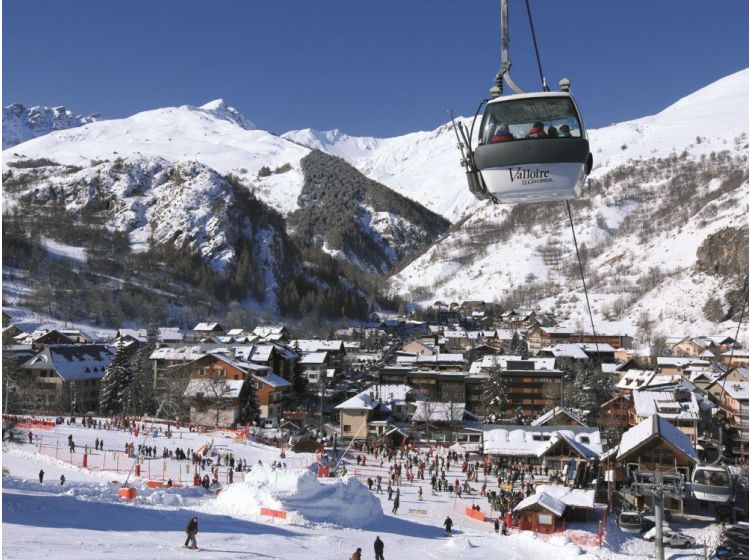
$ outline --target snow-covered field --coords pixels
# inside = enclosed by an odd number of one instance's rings
[[[313,455],[288,452],[282,459],[278,448],[241,440],[229,432],[197,433],[176,429],[172,438],[140,434],[138,438],[127,431],[89,429],[78,426],[60,425],[51,430],[35,430],[35,443],[8,444],[3,448],[2,558],[17,559],[46,557],[54,559],[105,558],[119,559],[186,558],[198,553],[213,558],[348,559],[358,546],[364,550],[363,558],[372,558],[374,538],[379,535],[385,544],[386,559],[448,558],[454,559],[521,558],[650,558],[654,547],[636,536],[624,535],[610,522],[603,548],[574,545],[564,534],[545,539],[526,532],[502,536],[495,534],[490,525],[464,517],[463,509],[475,502],[488,510],[485,498],[452,499],[446,492],[432,497],[428,481],[422,481],[424,501],[417,500],[418,481],[401,485],[401,507],[395,515],[386,494],[372,494],[359,479],[380,475],[387,479],[389,463],[370,457],[366,468],[357,468],[352,451],[343,459],[350,474],[343,479],[316,479],[309,467],[317,458]],[[189,462],[160,458],[164,448],[197,449],[209,443],[222,456],[219,479],[222,483],[221,494],[188,484],[195,469]],[[130,477],[130,483],[137,488],[137,499],[127,503],[116,496],[134,462],[123,453],[126,443],[144,444],[157,446],[158,458],[146,459],[141,467],[142,478]],[[237,472],[233,484],[227,484],[225,457],[228,452],[254,466],[244,478]],[[197,540],[200,552],[183,549],[185,525],[194,514],[200,519]],[[104,450],[88,454],[88,469],[81,468],[82,446],[92,446],[96,438],[104,439]],[[702,558],[702,546],[691,551],[666,549],[666,558]],[[180,488],[146,488],[149,471],[152,479],[188,483]],[[260,516],[260,506],[289,511],[287,520]],[[716,532],[695,527],[683,529],[703,542]],[[441,527],[447,514],[454,520],[454,535],[446,538]],[[72,460],[66,444],[70,434],[77,445]],[[454,467],[446,473],[450,479],[465,477]],[[286,469],[272,469],[271,463],[284,461]],[[44,484],[38,482],[39,469],[45,470]]]

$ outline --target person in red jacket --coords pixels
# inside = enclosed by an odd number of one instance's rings
[[[500,124],[497,129],[491,138],[490,137],[490,142],[493,143],[506,141],[514,139],[514,136],[510,133],[509,128],[507,124]]]
[[[544,125],[541,121],[535,122],[527,135],[527,138],[547,138],[548,136],[544,129]]]

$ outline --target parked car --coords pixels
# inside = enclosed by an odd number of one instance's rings
[[[685,534],[673,531],[667,527],[663,527],[663,541],[665,545],[674,548],[690,548],[695,546],[696,542],[695,538]],[[654,542],[656,534],[656,529],[655,527],[645,533],[643,537],[646,541]]]
[[[740,556],[745,555],[746,557],[746,552],[737,547],[730,544],[723,544],[718,546],[714,552],[712,558],[716,560],[727,560],[735,556]]]

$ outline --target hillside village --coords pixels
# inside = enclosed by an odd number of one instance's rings
[[[488,464],[538,473],[572,488],[588,489],[617,509],[648,511],[652,505],[635,489],[659,471],[683,488],[699,464],[728,465],[739,494],[734,504],[719,503],[707,515],[747,519],[748,401],[748,351],[730,336],[671,337],[645,352],[636,349],[628,333],[582,333],[556,326],[553,317],[525,309],[498,309],[479,301],[450,304],[436,301],[425,313],[431,320],[402,317],[371,325],[339,329],[328,339],[297,339],[285,325],[238,327],[203,321],[187,332],[174,328],[120,328],[111,340],[93,340],[80,330],[52,329],[23,332],[3,316],[5,415],[74,417],[122,416],[142,418],[154,416],[204,430],[245,428],[270,445],[324,445],[344,449],[444,447],[479,459],[471,469],[488,469]],[[664,504],[676,516],[697,507],[690,493],[683,493]],[[524,516],[536,529],[548,515]]]

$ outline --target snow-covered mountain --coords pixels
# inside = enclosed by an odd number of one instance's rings
[[[55,181],[118,158],[129,161],[165,161],[172,165],[196,161],[222,175],[234,175],[265,203],[279,211],[308,242],[367,271],[389,269],[362,259],[365,237],[377,240],[383,255],[404,255],[398,249],[418,232],[422,248],[432,235],[437,244],[390,280],[391,291],[422,301],[438,299],[476,299],[517,301],[554,310],[571,323],[580,324],[585,316],[567,215],[562,205],[495,206],[474,200],[467,189],[451,124],[394,138],[351,137],[340,131],[292,131],[280,137],[256,128],[221,100],[198,107],[172,107],[140,113],[124,119],[102,121],[36,138],[4,152],[5,172],[32,167],[41,159],[60,163]],[[595,162],[586,199],[572,204],[576,231],[584,252],[597,321],[613,329],[633,331],[638,323],[646,329],[651,319],[676,332],[706,332],[730,327],[723,319],[733,314],[731,296],[736,290],[736,279],[747,267],[746,258],[735,258],[736,270],[711,276],[710,252],[697,250],[728,229],[722,239],[746,240],[747,200],[748,70],[723,78],[654,115],[589,132]],[[346,218],[368,226],[347,243],[360,248],[359,253],[342,250],[341,229],[334,228],[339,205],[327,198],[328,209],[320,210],[331,176],[316,185],[302,164],[314,149],[343,159],[369,178],[449,219],[455,225],[445,237],[400,216],[390,215],[390,210],[361,205]],[[324,237],[328,234],[338,236],[332,244]],[[305,218],[299,212],[318,212]]]
[[[5,149],[34,138],[45,135],[53,131],[74,128],[99,120],[100,114],[94,114],[87,116],[75,115],[63,106],[53,107],[37,106],[29,108],[20,103],[17,103],[3,107],[2,147]]]

